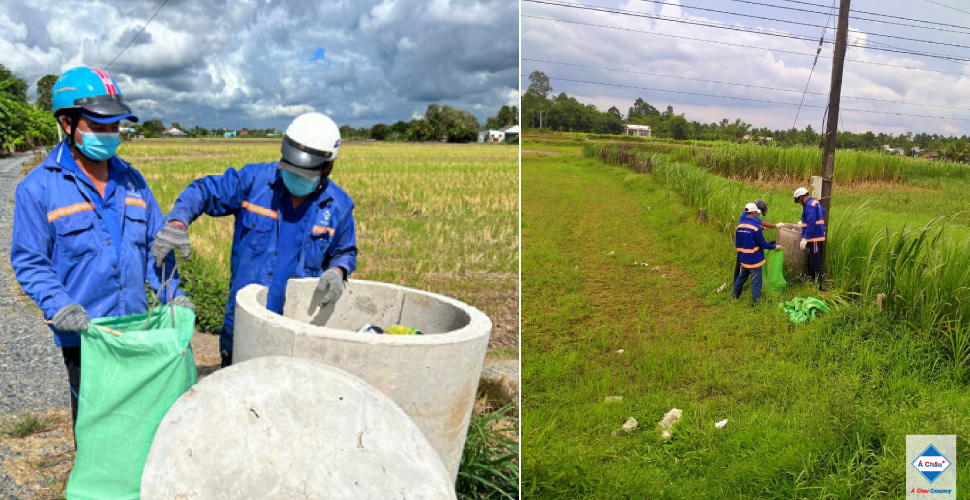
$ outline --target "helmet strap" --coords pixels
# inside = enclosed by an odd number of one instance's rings
[[[333,169],[334,163],[334,161],[328,161],[324,167],[321,171],[321,178],[323,179],[327,179],[331,173]]]
[[[74,113],[69,112],[58,115],[57,119],[59,139],[62,129],[66,137],[63,138],[69,147],[76,147],[76,142],[74,137],[80,118],[80,112]],[[70,126],[70,130],[63,129],[62,123],[60,117],[65,116],[69,117]]]

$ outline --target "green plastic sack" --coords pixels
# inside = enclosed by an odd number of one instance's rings
[[[95,319],[86,331],[81,332],[81,379],[78,416],[75,432],[77,447],[75,463],[65,492],[69,500],[123,500],[139,498],[142,472],[157,428],[165,414],[178,398],[197,381],[197,372],[190,344],[196,318],[192,310],[176,306],[173,313],[167,305],[153,309],[147,328],[148,313],[124,317]],[[123,334],[120,338],[95,326],[107,327]]]
[[[762,267],[763,273],[763,286],[765,291],[773,293],[783,290],[787,287],[787,282],[783,275],[784,259],[784,250],[765,250],[766,264]]]
[[[779,308],[789,315],[789,320],[797,324],[815,319],[818,314],[830,312],[831,308],[826,305],[822,300],[812,297],[804,298],[796,296],[793,300],[779,304]]]

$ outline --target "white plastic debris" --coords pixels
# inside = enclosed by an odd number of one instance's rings
[[[683,417],[683,411],[674,407],[673,409],[666,413],[663,419],[657,424],[657,428],[663,431],[661,436],[666,440],[673,436],[671,431],[674,424],[678,422]]]
[[[618,354],[622,354],[624,353],[624,349],[619,349],[615,352]]]
[[[718,293],[722,292],[727,286],[727,282],[723,283],[716,291]]]
[[[608,403],[606,404],[613,403],[622,402],[623,398],[622,396],[609,396],[604,399],[604,403]]]
[[[717,428],[721,428],[725,427],[728,422],[728,419],[724,419],[715,423],[715,427]]]
[[[632,431],[637,427],[638,423],[636,419],[632,417],[628,417],[630,418],[622,425],[622,427],[611,432],[611,436],[615,436],[621,433],[628,433]]]

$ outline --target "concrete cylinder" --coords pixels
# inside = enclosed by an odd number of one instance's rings
[[[807,252],[801,249],[799,244],[801,239],[801,230],[798,226],[793,228],[785,227],[778,230],[777,243],[785,248],[784,256],[785,266],[792,270],[796,271],[805,272],[807,265]]]
[[[459,301],[436,294],[384,283],[351,280],[337,303],[320,309],[321,293],[316,290],[317,279],[291,279],[287,286],[284,314],[280,316],[266,309],[266,288],[259,285],[248,285],[237,294],[233,360],[237,362],[264,356],[291,356],[315,360],[344,370],[366,381],[391,398],[414,420],[440,456],[454,483],[456,478],[492,326],[491,321],[480,311]],[[424,335],[393,335],[356,332],[366,324],[386,327],[397,324],[418,328]]]
[[[166,414],[156,433],[142,476],[141,495],[142,500],[173,500],[356,499],[424,498],[440,500],[455,500],[454,486],[439,457],[418,427],[392,400],[365,382],[341,370],[313,361],[283,357],[266,357],[233,365],[210,375],[182,396]]]

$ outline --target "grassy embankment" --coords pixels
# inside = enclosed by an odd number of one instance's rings
[[[523,212],[523,495],[530,498],[902,498],[905,484],[905,435],[910,434],[958,434],[960,491],[970,491],[970,398],[966,385],[943,360],[947,351],[937,338],[905,326],[846,294],[824,296],[837,310],[808,325],[793,327],[776,307],[780,300],[816,293],[794,280],[787,291],[751,309],[749,290],[738,303],[731,303],[729,288],[716,292],[730,278],[735,256],[731,239],[717,226],[696,224],[696,209],[683,202],[684,196],[654,177],[580,157],[580,148],[557,156],[523,159],[522,184]],[[652,428],[673,406],[685,411],[669,443]],[[630,415],[640,421],[638,429],[627,435],[610,436]],[[621,403],[605,404],[604,397],[623,396]],[[716,430],[714,422],[728,418],[727,427]],[[740,208],[734,202],[729,211],[735,219]],[[527,140],[522,149],[543,149]]]

